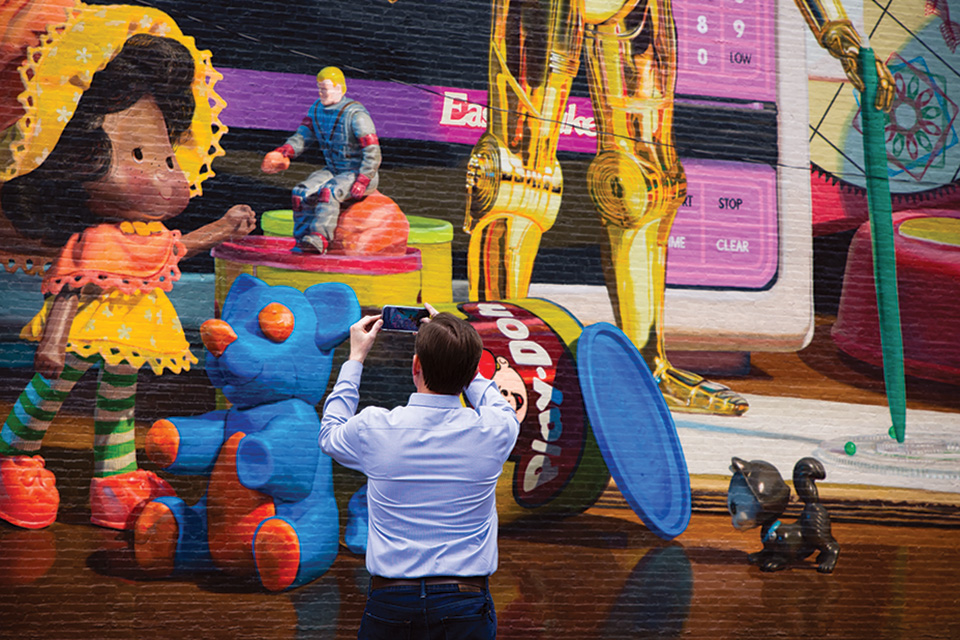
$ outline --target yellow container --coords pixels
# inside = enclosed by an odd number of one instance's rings
[[[419,249],[421,253],[422,268],[421,273],[421,299],[432,304],[452,302],[452,263],[451,248],[453,236],[453,225],[445,221],[417,216],[407,216],[410,226],[408,246]]]
[[[276,237],[292,237],[293,233],[293,219],[292,210],[287,209],[283,210],[274,210],[266,211],[261,214],[261,219],[260,224],[264,235]]]
[[[293,238],[260,236],[250,236],[234,243],[225,243],[213,249],[212,254],[215,259],[215,296],[217,315],[233,282],[240,273],[247,273],[273,285],[286,285],[302,290],[321,282],[339,282],[352,286],[362,307],[381,307],[386,304],[403,305],[417,305],[421,286],[420,277],[421,264],[419,250],[409,248],[404,256],[370,257],[355,257],[293,253],[294,243]]]
[[[419,216],[408,215],[409,228],[408,247],[421,250],[421,299],[432,304],[452,302],[452,263],[451,248],[453,236],[453,225],[445,221]],[[290,237],[293,231],[293,217],[292,210],[272,210],[264,212],[261,216],[261,227],[265,236]]]

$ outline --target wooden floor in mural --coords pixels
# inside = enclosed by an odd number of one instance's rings
[[[818,318],[814,343],[799,353],[753,355],[749,375],[719,379],[748,395],[753,407],[744,418],[723,419],[674,414],[692,477],[694,514],[687,531],[669,543],[658,539],[632,513],[613,486],[584,514],[553,522],[513,523],[500,534],[501,566],[490,583],[498,608],[500,639],[680,638],[749,639],[956,638],[960,623],[960,487],[955,479],[902,475],[830,464],[820,492],[830,510],[841,554],[834,574],[820,575],[812,563],[769,575],[748,564],[746,556],[761,547],[758,531],[736,532],[724,510],[730,456],[767,459],[788,470],[797,457],[812,454],[824,439],[884,432],[885,401],[880,372],[841,356],[828,338],[831,318]],[[58,522],[46,529],[29,532],[0,523],[0,638],[174,638],[355,638],[368,580],[362,559],[343,549],[330,571],[320,580],[284,594],[268,594],[255,585],[219,574],[151,580],[142,575],[133,561],[128,535],[89,525],[85,479],[92,464],[92,425],[85,411],[67,406],[48,434],[43,454],[60,479],[62,503]],[[908,436],[913,433],[960,435],[960,391],[954,386],[908,383]],[[184,498],[202,489],[184,478],[171,479]],[[176,378],[186,393],[206,379],[192,374]],[[141,394],[146,400],[161,380],[144,377]],[[145,404],[144,419],[171,408]],[[13,398],[1,398],[0,409],[6,413]]]

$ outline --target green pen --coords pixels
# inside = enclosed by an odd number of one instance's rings
[[[891,433],[900,444],[905,440],[906,407],[902,338],[898,296],[897,275],[885,136],[888,115],[875,107],[878,81],[874,51],[865,45],[858,51],[864,87],[861,98],[861,111],[869,217],[871,228],[873,263],[882,351],[884,379],[892,424]]]

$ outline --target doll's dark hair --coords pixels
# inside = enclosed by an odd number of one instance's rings
[[[73,117],[64,129],[56,146],[42,164],[31,172],[3,184],[0,194],[4,214],[21,234],[50,246],[61,247],[70,236],[100,221],[86,206],[88,195],[83,185],[107,175],[112,161],[112,146],[108,136],[102,127],[105,115],[121,112],[131,107],[145,96],[152,96],[163,115],[171,144],[175,147],[188,132],[196,106],[192,91],[195,64],[187,48],[172,39],[138,33],[127,40],[118,54],[105,68],[94,75],[90,86],[82,96]]]

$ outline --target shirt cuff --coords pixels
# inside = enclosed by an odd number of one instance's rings
[[[363,363],[355,360],[348,360],[344,362],[341,368],[338,380],[354,382],[358,387],[360,382],[363,369]]]
[[[478,373],[464,391],[466,398],[473,408],[478,408],[481,404],[486,391],[495,383]]]

